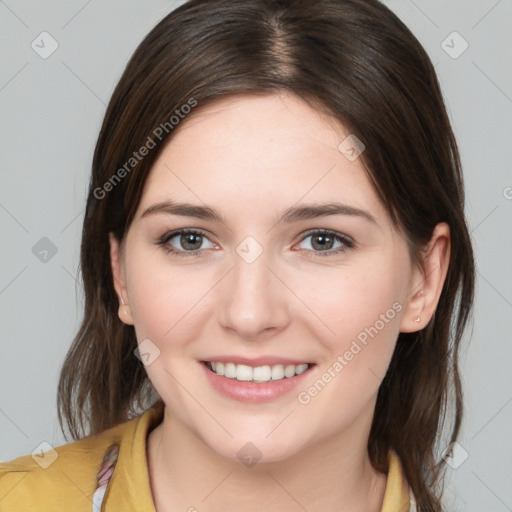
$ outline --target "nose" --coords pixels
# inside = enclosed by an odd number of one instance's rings
[[[249,263],[235,253],[233,268],[223,281],[218,311],[220,324],[225,329],[248,341],[253,341],[284,330],[290,321],[289,307],[286,287],[270,268],[264,253],[260,257]]]

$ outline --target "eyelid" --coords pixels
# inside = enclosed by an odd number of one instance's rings
[[[339,233],[338,231],[334,231],[331,229],[314,228],[316,229],[311,229],[301,234],[300,243],[304,240],[309,236],[319,234],[326,234],[331,236],[334,238],[338,239],[346,245],[355,246],[356,244],[353,238],[349,236],[344,233]]]
[[[168,232],[161,236],[159,240],[163,242],[166,242],[178,235],[187,234],[195,234],[200,235],[207,239],[213,243],[210,239],[210,235],[204,231],[200,229],[194,228],[179,228],[181,229],[172,230]]]
[[[330,229],[324,228],[313,228],[301,234],[300,242],[306,238],[311,235],[320,233],[321,234],[327,234],[331,236],[336,237],[340,239],[346,243],[349,243],[355,245],[355,242],[352,237],[343,233],[335,231]]]

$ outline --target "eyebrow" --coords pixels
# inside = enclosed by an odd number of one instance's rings
[[[315,204],[300,206],[294,206],[289,208],[282,214],[277,223],[289,223],[334,215],[342,215],[360,217],[378,225],[378,223],[373,215],[366,211],[355,207],[339,203],[327,203],[325,204]],[[226,224],[222,215],[214,209],[207,206],[201,206],[188,203],[178,203],[171,201],[163,201],[149,207],[142,213],[141,218],[154,214],[166,214],[191,217],[206,220],[216,221]]]
[[[296,207],[292,207],[286,210],[279,221],[280,222],[287,222],[289,223],[301,220],[306,220],[334,215],[341,215],[361,217],[373,223],[378,224],[374,216],[362,209],[339,203],[328,203],[317,205],[314,204]]]
[[[177,203],[170,201],[164,201],[148,207],[142,214],[141,218],[145,217],[149,215],[161,213],[175,215],[193,217],[201,219],[218,221],[224,223],[224,220],[220,214],[215,210],[206,206],[198,206],[187,203]]]

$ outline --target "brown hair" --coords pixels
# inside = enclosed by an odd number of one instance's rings
[[[464,194],[459,155],[433,66],[420,43],[388,8],[374,0],[191,0],[164,18],[146,37],[132,57],[113,94],[97,142],[83,228],[81,270],[85,292],[84,320],[64,363],[58,389],[59,421],[67,426],[73,438],[99,432],[141,413],[157,399],[143,366],[133,353],[137,345],[133,327],[122,324],[117,317],[118,299],[114,291],[109,256],[109,232],[122,241],[136,212],[146,179],[157,156],[179,126],[170,118],[186,111],[182,105],[196,105],[197,110],[221,98],[237,94],[273,94],[286,90],[335,117],[367,146],[361,157],[374,187],[396,225],[410,243],[412,257],[418,259],[436,224],[444,221],[450,226],[452,243],[448,273],[436,312],[427,327],[416,333],[400,333],[390,367],[380,387],[367,450],[375,468],[386,472],[389,449],[397,451],[420,511],[439,511],[443,464],[436,453],[447,412],[453,413],[446,443],[456,441],[462,417],[462,394],[457,362],[461,338],[472,308],[474,288],[474,265],[472,249],[464,215]],[[151,139],[151,148],[143,158],[129,159]]]

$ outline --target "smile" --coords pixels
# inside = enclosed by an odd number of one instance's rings
[[[259,366],[255,367],[243,364],[236,364],[232,362],[221,362],[207,361],[206,365],[214,374],[239,381],[247,382],[264,383],[281,380],[286,378],[290,378],[303,373],[309,368],[310,364],[306,363],[295,365],[291,364],[287,365],[280,364]]]
[[[301,385],[316,372],[317,363],[275,355],[268,355],[252,358],[240,355],[212,355],[198,361],[208,384],[215,392],[228,398],[241,402],[256,404],[261,404],[281,398],[291,397],[292,391]]]

